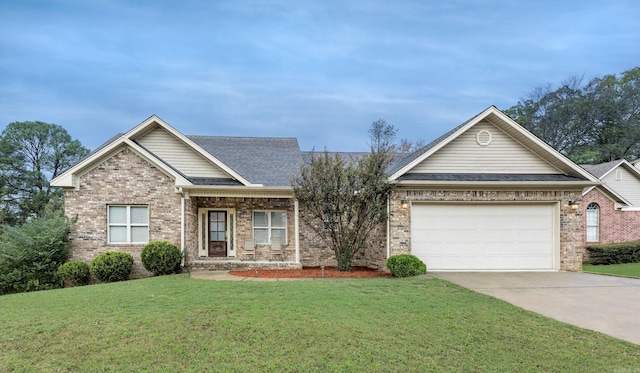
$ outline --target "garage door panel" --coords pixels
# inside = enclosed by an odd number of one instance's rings
[[[413,204],[412,209],[412,253],[422,259],[430,270],[526,270],[553,269],[554,242],[554,204],[534,204],[530,205],[518,204],[501,204],[475,205],[460,203],[450,204]]]

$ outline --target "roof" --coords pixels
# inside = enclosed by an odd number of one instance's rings
[[[581,165],[581,167],[588,171],[593,175],[599,178],[603,177],[613,169],[620,165],[620,164],[624,163],[624,159],[622,159],[612,161],[598,164],[594,165],[586,164]]]
[[[272,138],[238,137],[200,136],[186,136],[203,149],[254,184],[261,184],[267,186],[289,186],[293,177],[298,174],[303,158],[296,138]]]

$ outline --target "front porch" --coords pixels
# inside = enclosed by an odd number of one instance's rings
[[[298,234],[298,205],[290,195],[278,196],[271,195],[262,197],[199,196],[192,193],[185,201],[185,261],[184,266],[186,270],[195,271],[269,269],[301,269]]]

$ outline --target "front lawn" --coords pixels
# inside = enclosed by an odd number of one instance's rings
[[[628,277],[640,278],[640,263],[626,263],[622,264],[602,265],[597,265],[583,264],[583,272],[589,272],[594,273]]]
[[[0,297],[0,365],[5,371],[36,372],[48,371],[223,372],[462,372],[579,372],[634,371],[640,369],[640,346],[555,321],[515,307],[504,302],[437,279],[372,279],[272,282],[245,282],[194,280],[184,274],[118,283],[11,295]]]

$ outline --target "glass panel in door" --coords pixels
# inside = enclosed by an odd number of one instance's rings
[[[226,227],[227,227],[227,211],[209,211],[209,217],[208,221],[209,225],[209,244],[208,253],[210,257],[225,257],[227,253]]]

